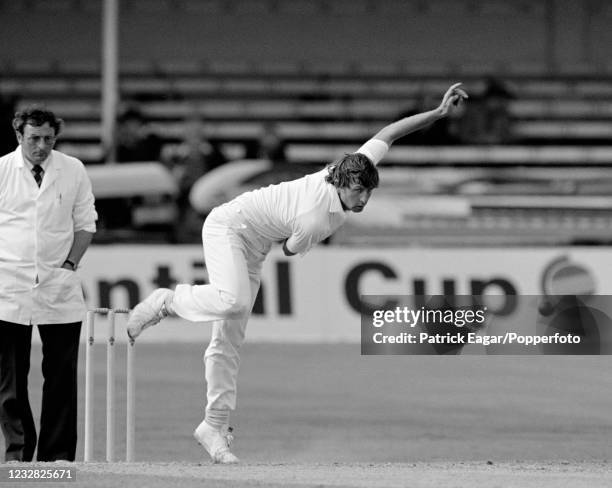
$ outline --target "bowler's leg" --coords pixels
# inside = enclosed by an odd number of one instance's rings
[[[237,380],[240,364],[240,349],[244,341],[248,314],[238,319],[231,319],[214,322],[211,340],[206,350],[204,357],[207,388],[207,403],[205,419],[198,427],[194,433],[195,438],[204,446],[215,462],[226,464],[237,463],[238,459],[230,451],[230,443],[232,439],[229,429],[229,420],[230,410],[236,409]],[[251,303],[249,313],[258,291],[260,282],[259,271],[250,275]]]
[[[205,260],[210,282],[204,285],[179,284],[174,291],[162,288],[156,290],[142,302],[136,306],[128,321],[128,334],[133,338],[137,337],[145,328],[156,324],[167,315],[177,315],[187,320],[197,322],[210,322],[243,316],[249,308],[250,300],[248,270],[242,238],[223,222],[213,219],[205,223],[203,231],[203,244]]]
[[[205,371],[207,386],[207,417],[210,417],[210,411],[226,412],[223,424],[228,424],[229,411],[236,409],[237,378],[240,365],[240,349],[244,341],[248,316],[241,319],[218,321],[213,324],[211,340],[204,355]]]
[[[210,322],[228,319],[239,319],[249,312],[251,303],[251,292],[249,278],[249,258],[251,253],[243,239],[234,229],[214,220],[205,222],[203,230],[203,251],[210,284],[193,286],[182,284],[177,286],[172,304],[173,309],[177,315],[190,321],[203,322]]]

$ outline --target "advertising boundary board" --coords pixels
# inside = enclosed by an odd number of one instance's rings
[[[479,293],[533,295],[542,294],[552,279],[574,279],[577,283],[589,282],[593,288],[590,292],[603,295],[612,293],[612,249],[607,247],[477,248],[361,248],[320,246],[303,257],[285,257],[279,248],[272,250],[263,267],[262,288],[247,330],[247,340],[254,342],[347,342],[356,343],[360,341],[360,296],[367,294],[446,294],[468,295]],[[206,284],[207,278],[201,245],[111,245],[90,247],[78,271],[81,276],[88,307],[131,307],[157,287],[172,287],[177,283]],[[144,341],[201,341],[205,344],[209,336],[210,324],[196,324],[174,318],[148,330],[138,339]],[[123,341],[123,323],[118,321],[117,340]],[[96,332],[96,337],[103,338],[105,333],[101,325]]]

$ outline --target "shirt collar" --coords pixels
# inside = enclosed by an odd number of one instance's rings
[[[345,212],[343,208],[342,203],[339,196],[335,186],[328,182],[328,190],[330,193],[330,200],[329,213],[343,213]]]
[[[32,172],[34,165],[25,158],[23,156],[22,149],[20,145],[17,149],[18,158],[18,162],[20,162],[27,168]],[[46,173],[51,162],[52,156],[52,151],[47,159],[40,164],[45,173]]]

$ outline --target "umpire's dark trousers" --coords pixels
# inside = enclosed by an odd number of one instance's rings
[[[74,461],[77,441],[77,374],[79,342],[81,322],[74,323],[39,325],[39,331],[42,343],[42,373],[44,379],[37,456],[37,461],[52,461],[61,460]],[[8,322],[0,321],[0,422],[6,445],[5,461],[32,461],[37,442],[37,434],[28,396],[28,375],[30,367],[30,359],[32,327]]]

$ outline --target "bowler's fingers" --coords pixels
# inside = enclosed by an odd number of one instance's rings
[[[455,83],[448,89],[444,95],[443,99],[443,103],[449,103],[457,104],[460,99],[467,99],[468,97],[467,93],[462,88],[458,88],[463,84],[461,83]]]
[[[454,106],[457,106],[461,101],[469,98],[467,92],[463,89],[458,87],[462,84],[458,83],[451,86],[447,92],[449,95],[448,101]]]
[[[459,95],[461,99],[468,99],[469,97],[469,96],[465,90],[458,88],[455,91],[455,93]]]

